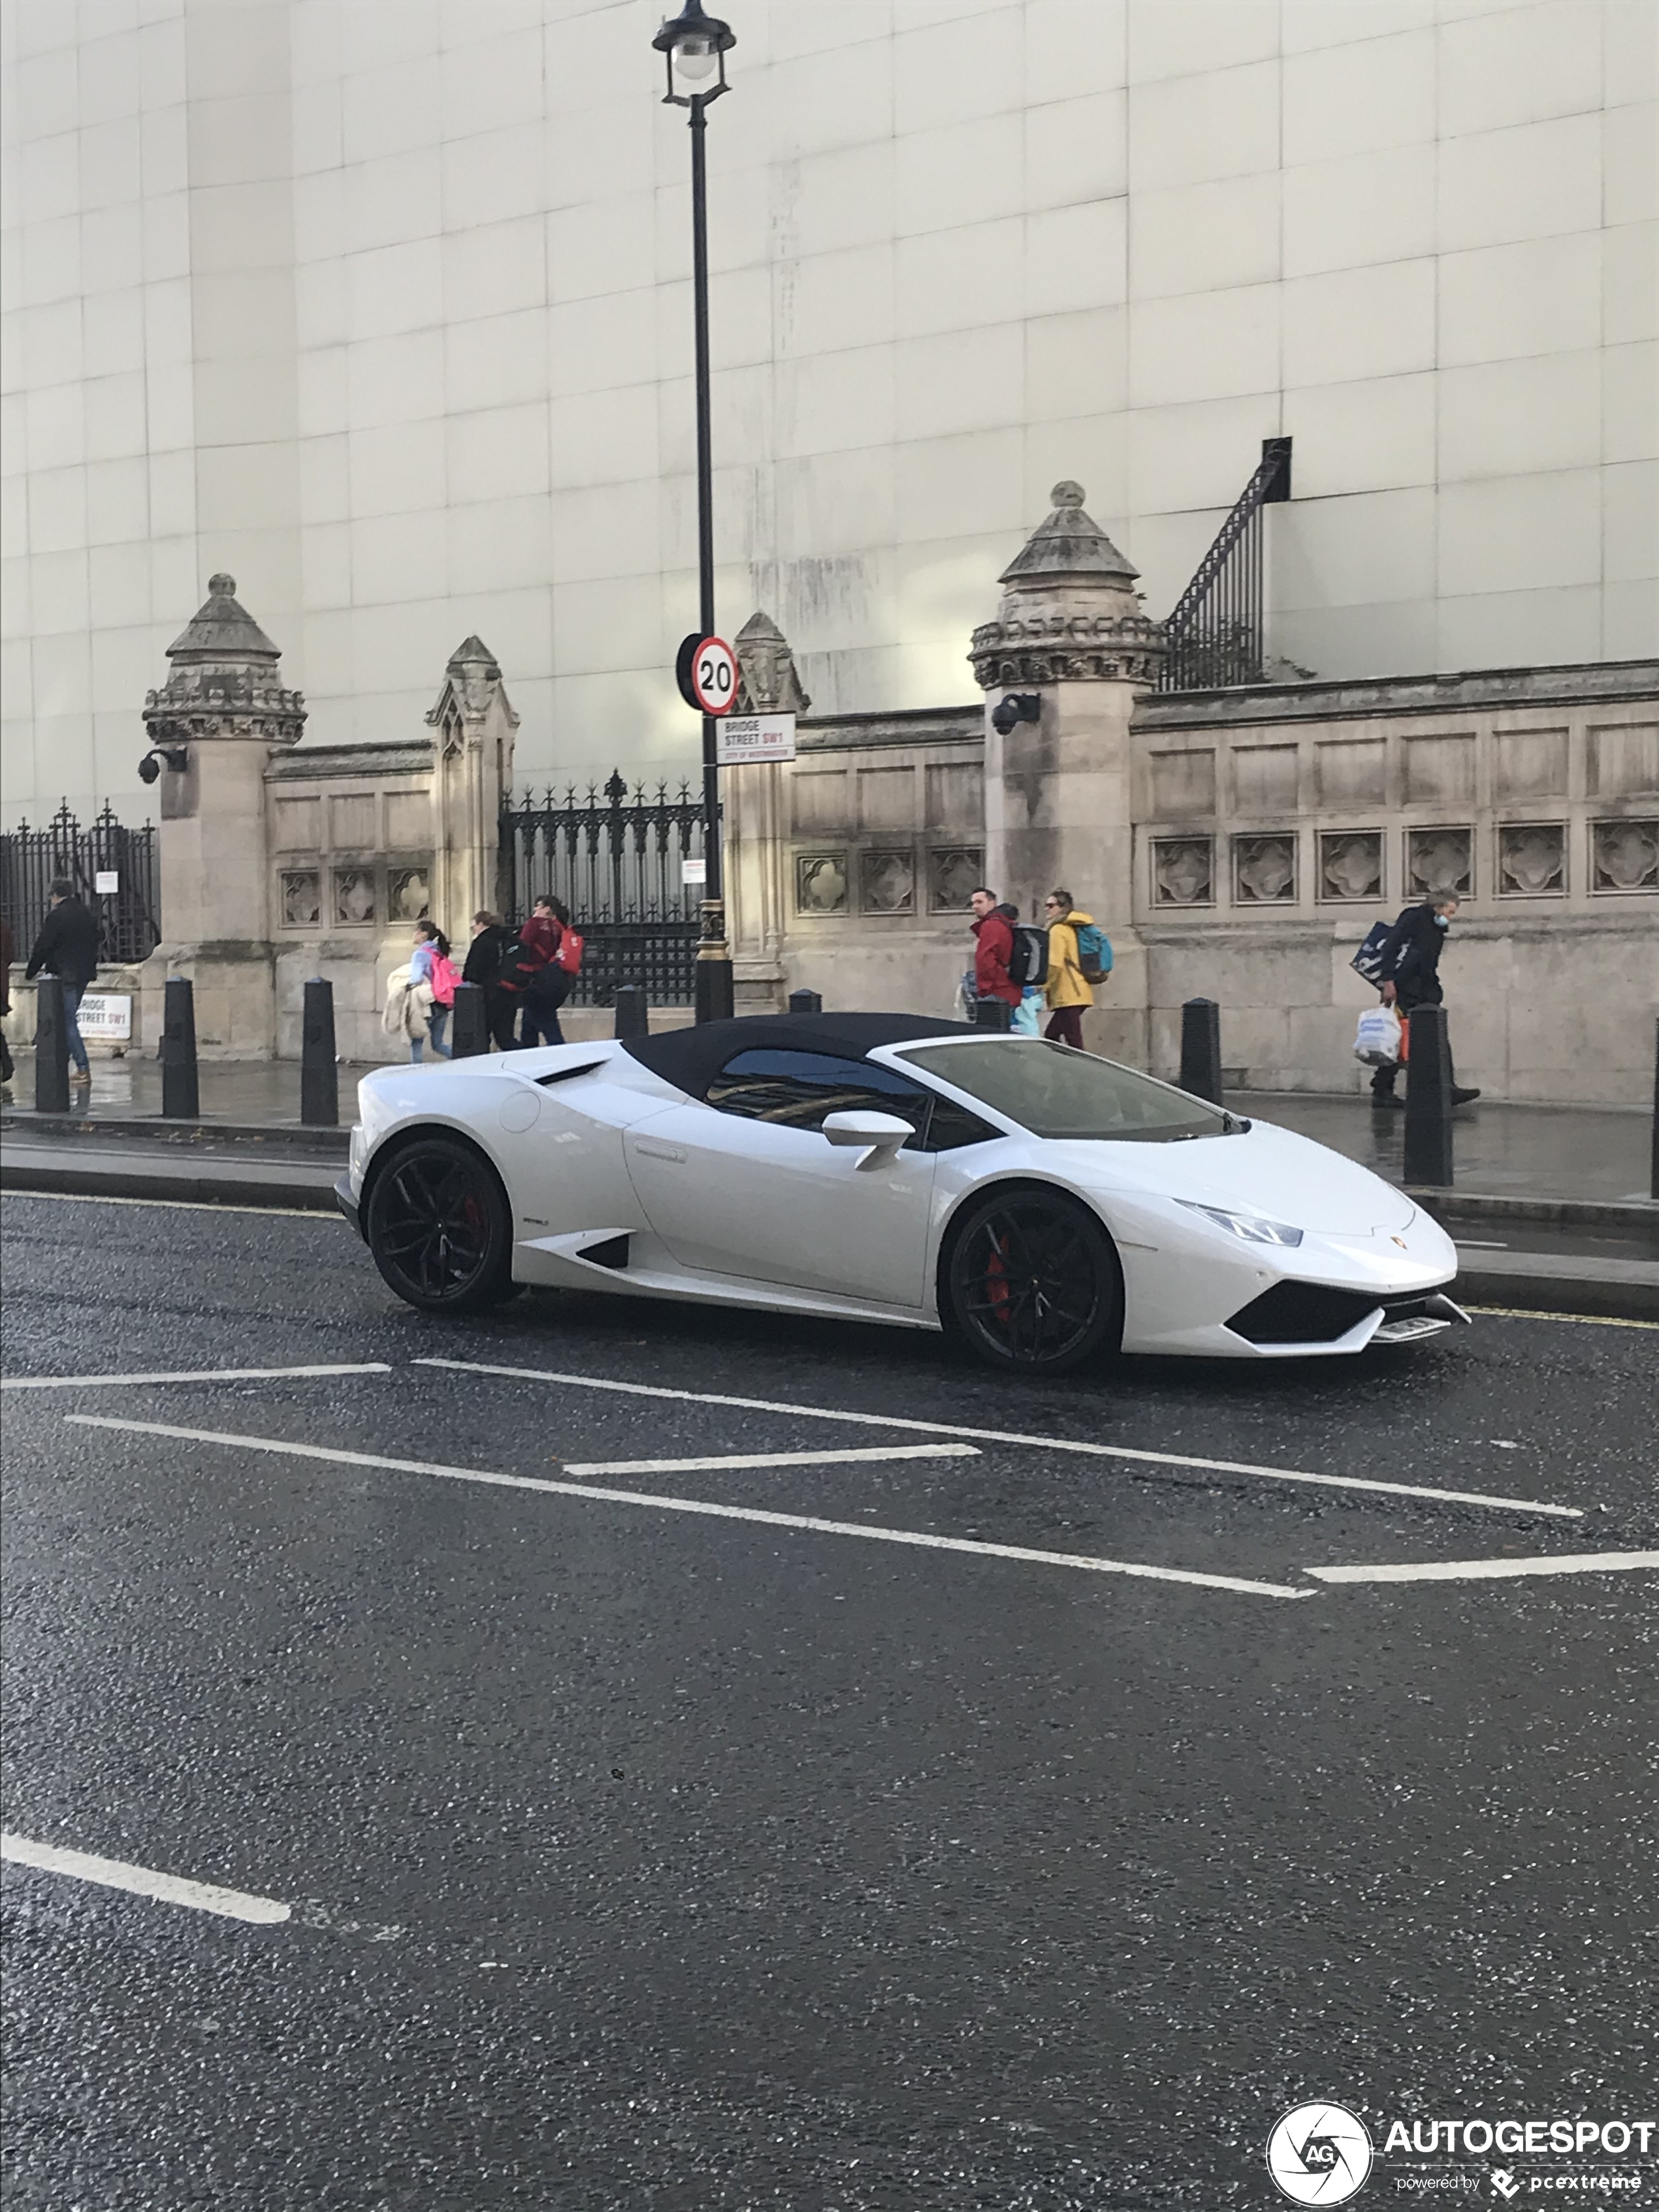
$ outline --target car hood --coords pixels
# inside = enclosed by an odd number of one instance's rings
[[[1056,1142],[1042,1147],[1046,1163],[1090,1188],[1167,1197],[1267,1218],[1316,1233],[1358,1235],[1403,1227],[1416,1210],[1407,1195],[1358,1164],[1307,1138],[1258,1120],[1239,1135],[1170,1142]]]

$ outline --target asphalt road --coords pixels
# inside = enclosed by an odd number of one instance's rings
[[[533,1293],[484,1322],[434,1323],[396,1305],[344,1224],[318,1218],[12,1195],[3,1201],[7,1378],[367,1365],[364,1372],[5,1391],[6,1804],[8,1836],[271,1900],[263,1925],[28,1864],[6,1864],[9,2198],[17,2212],[1019,2212],[1280,2203],[1262,2155],[1278,2114],[1306,2099],[1339,2100],[1383,2141],[1395,2119],[1653,2117],[1655,1577],[1639,1571],[1331,1581],[1314,1571],[1607,1555],[1658,1545],[1659,1334],[1652,1328],[1496,1317],[1415,1350],[1274,1366],[1132,1362],[1066,1384],[1006,1385],[932,1338]],[[1439,2177],[1487,2190],[1493,2159],[1381,2156],[1364,2201]],[[1648,2158],[1509,2158],[1516,2175],[1632,2172],[1659,2191],[1659,2136]]]

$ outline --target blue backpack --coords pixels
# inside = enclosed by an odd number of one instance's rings
[[[1103,930],[1093,923],[1075,925],[1079,963],[1085,981],[1091,986],[1103,982],[1112,970],[1114,957],[1112,946]]]

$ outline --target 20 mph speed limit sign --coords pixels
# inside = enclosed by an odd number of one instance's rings
[[[740,673],[732,647],[719,637],[688,636],[680,648],[677,672],[683,697],[698,711],[714,717],[729,714],[736,693]]]

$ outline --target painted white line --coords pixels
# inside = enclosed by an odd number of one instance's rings
[[[66,1419],[77,1425],[347,1465],[422,1474],[470,1484],[532,1491],[596,1502],[748,1522],[886,1543],[1291,1599],[1316,1595],[1296,1588],[1212,1574],[880,1527],[682,1498],[600,1487],[586,1483],[488,1472],[273,1439],[89,1415],[69,1415]]]
[[[1425,1498],[1438,1503],[1468,1504],[1567,1518],[1583,1518],[1582,1509],[1516,1498],[1462,1492],[1369,1479],[1321,1474],[1139,1449],[860,1412],[787,1404],[719,1394],[706,1394],[567,1373],[435,1358],[421,1358],[410,1364],[454,1370],[547,1382],[578,1388],[782,1414],[801,1419],[836,1420],[920,1432],[1034,1447],[1050,1451],[1126,1460],[1311,1486]]]
[[[1466,1310],[1486,1317],[1521,1318],[1530,1321],[1659,1331],[1659,1322],[1637,1318],[1573,1314],[1547,1310],[1517,1309],[1470,1304]]]
[[[781,1452],[565,1464],[562,1472],[569,1478],[653,1474],[840,1465],[855,1462],[980,1456],[975,1446],[941,1443],[923,1445],[855,1448],[816,1452]]]
[[[1438,1580],[1508,1578],[1517,1577],[1659,1569],[1659,1551],[1443,1562],[1398,1565],[1342,1565],[1304,1570],[1311,1576],[1329,1583],[1394,1583]]]
[[[93,1193],[75,1193],[20,1189],[11,1186],[0,1186],[0,1198],[38,1200],[50,1202],[127,1206],[238,1213],[263,1217],[297,1218],[344,1225],[344,1218],[334,1206],[304,1207],[221,1203],[215,1201],[192,1201]]]
[[[257,1924],[274,1924],[289,1920],[292,1908],[285,1902],[216,1885],[202,1883],[135,1865],[50,1845],[6,1831],[0,1838],[0,1858],[45,1872],[126,1891],[155,1899]]]
[[[391,1372],[390,1363],[374,1362],[348,1364],[319,1364],[207,1370],[183,1370],[59,1376],[21,1376],[0,1378],[0,1389],[40,1389],[205,1382],[274,1378],[303,1378]]]

